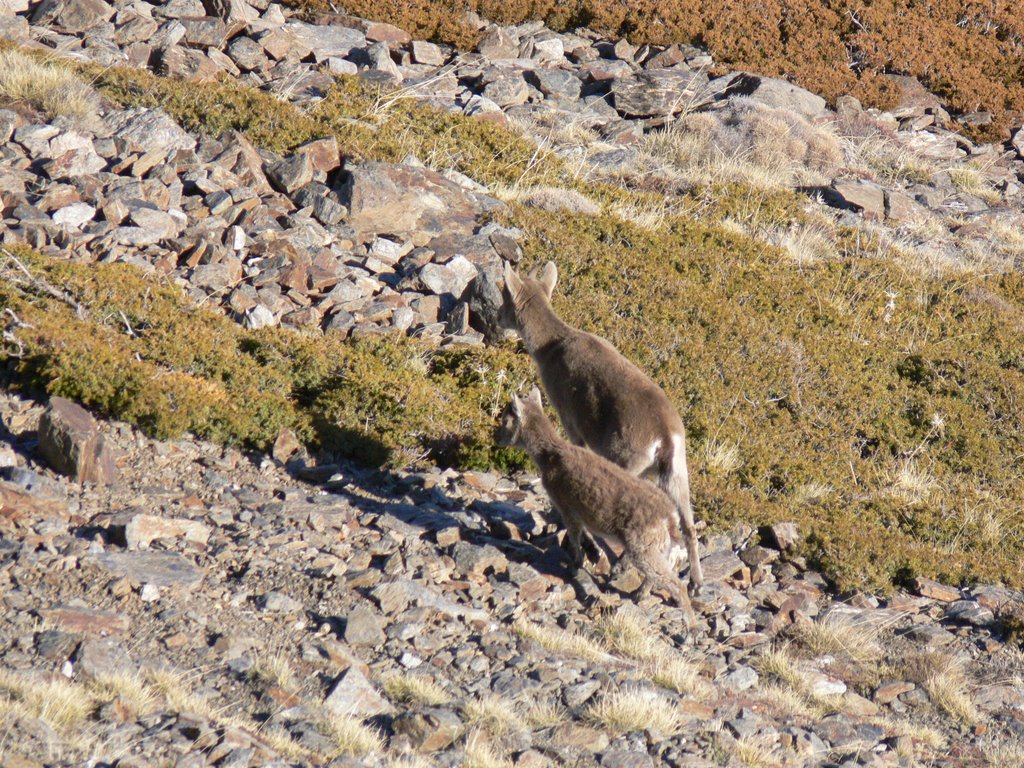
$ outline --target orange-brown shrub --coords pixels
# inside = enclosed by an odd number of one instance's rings
[[[853,94],[868,104],[889,108],[894,102],[897,90],[883,77],[886,73],[913,75],[945,99],[955,112],[986,110],[993,114],[993,125],[970,129],[981,138],[1004,137],[1024,116],[1024,16],[1015,0],[740,0],[466,0],[337,0],[334,4],[355,15],[390,21],[418,36],[442,40],[464,48],[471,48],[479,32],[465,19],[467,9],[504,24],[540,18],[559,31],[585,25],[609,36],[626,37],[636,43],[695,43],[705,45],[722,65],[787,77],[831,100],[843,94]],[[288,0],[292,5],[321,10],[326,0]]]

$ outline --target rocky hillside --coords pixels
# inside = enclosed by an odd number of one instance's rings
[[[0,0],[0,287],[5,375],[0,483],[0,710],[3,765],[588,765],[1021,764],[1024,700],[1021,444],[1024,132],[1005,143],[976,144],[953,130],[948,104],[908,78],[893,110],[866,109],[849,95],[834,102],[770,76],[726,71],[702,48],[636,46],[582,29],[557,34],[540,23],[474,27],[474,51],[417,39],[387,23],[291,10],[268,2]],[[687,636],[678,610],[629,600],[636,574],[571,573],[525,456],[492,445],[495,413],[534,375],[529,359],[493,325],[502,264],[530,267],[551,257],[561,270],[555,305],[570,321],[606,335],[664,384],[687,421],[707,587],[698,604],[702,629]]]
[[[1018,129],[1024,109],[1024,81],[1019,63],[1024,49],[1024,20],[1014,0],[938,0],[924,4],[908,0],[865,2],[861,0],[804,0],[722,3],[715,0],[664,0],[660,2],[609,0],[467,0],[459,6],[437,0],[288,0],[287,4],[305,10],[310,18],[334,8],[397,24],[419,36],[441,39],[469,48],[479,40],[482,25],[465,14],[468,8],[486,18],[512,25],[539,19],[561,32],[584,26],[616,39],[625,38],[636,46],[701,45],[730,68],[788,77],[833,101],[852,94],[873,106],[890,108],[904,98],[908,78],[919,78],[955,111],[959,129],[970,135],[1005,139],[1008,130]]]

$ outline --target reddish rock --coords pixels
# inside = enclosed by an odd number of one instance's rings
[[[79,482],[93,482],[99,484],[110,484],[117,481],[117,471],[114,461],[114,455],[101,434],[93,417],[82,407],[61,397],[54,397],[40,420],[39,433],[39,452],[51,467]]]
[[[780,522],[770,526],[770,532],[774,545],[781,551],[787,551],[793,549],[800,540],[799,532],[796,523],[790,522]]]
[[[52,518],[61,518],[66,520],[69,516],[69,512],[65,504],[57,499],[43,498],[25,492],[18,486],[4,482],[0,482],[0,525],[11,526],[29,527],[36,521]]]
[[[730,646],[736,648],[749,648],[769,642],[770,638],[766,635],[758,632],[742,632],[727,639],[726,643]]]
[[[840,207],[851,208],[861,212],[865,219],[871,221],[881,221],[885,215],[885,199],[884,190],[876,184],[866,181],[835,180],[828,192],[829,202]]]
[[[461,541],[461,533],[460,528],[454,526],[443,529],[437,531],[435,535],[436,541],[439,547],[447,547]]]
[[[180,46],[170,46],[160,51],[160,67],[161,73],[167,76],[204,81],[210,81],[216,78],[223,70],[201,51]]]
[[[873,694],[873,698],[876,703],[883,704],[887,704],[897,699],[901,695],[915,689],[915,684],[910,682],[901,681],[881,683]]]
[[[201,522],[180,518],[167,518],[145,514],[140,514],[134,516],[127,524],[125,530],[125,536],[128,549],[146,549],[154,539],[181,538],[198,544],[205,545],[210,535],[210,528]]]
[[[39,614],[43,619],[53,623],[64,630],[71,632],[91,635],[122,634],[127,631],[129,624],[128,617],[108,611],[81,607],[59,606],[54,608],[40,610]]]
[[[329,172],[340,166],[340,153],[336,138],[332,136],[327,138],[311,141],[297,148],[295,152],[308,155],[313,168],[320,171]]]
[[[387,43],[391,47],[402,46],[408,44],[412,39],[410,34],[402,29],[393,25],[382,22],[368,22],[365,29],[366,40],[372,43],[381,42]]]
[[[943,602],[952,602],[961,599],[961,595],[958,589],[941,584],[933,580],[923,577],[918,577],[914,583],[915,589],[919,595]]]
[[[102,0],[46,0],[37,6],[32,18],[32,23],[41,26],[53,26],[66,33],[75,34],[84,32],[109,20],[114,16],[115,8]]]
[[[369,717],[394,711],[392,705],[378,693],[370,681],[357,666],[350,666],[340,674],[324,702],[324,708],[337,715],[355,715],[359,717]]]
[[[348,223],[364,241],[376,235],[389,235],[411,240],[418,245],[425,245],[432,237],[452,233],[472,234],[480,215],[504,208],[503,204],[488,196],[466,190],[433,171],[407,165],[368,162],[349,168],[349,176],[341,193],[341,201],[349,208],[350,216]]]
[[[489,60],[514,58],[518,56],[519,48],[519,43],[500,27],[494,27],[479,40],[477,51]]]

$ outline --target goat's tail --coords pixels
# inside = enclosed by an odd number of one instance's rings
[[[699,550],[690,495],[686,454],[685,435],[681,433],[672,434],[661,455],[658,467],[658,484],[670,497],[676,505],[678,513],[677,526],[670,526],[670,535],[675,543],[680,543],[679,535],[685,541],[690,565],[690,582],[695,592],[703,583],[703,575],[699,557]]]

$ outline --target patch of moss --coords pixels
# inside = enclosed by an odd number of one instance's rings
[[[274,328],[250,332],[209,309],[196,307],[177,287],[147,277],[129,264],[76,264],[17,249],[13,254],[36,276],[63,289],[88,312],[80,318],[69,304],[11,280],[0,281],[0,306],[18,318],[12,339],[0,354],[26,385],[71,398],[101,413],[133,423],[159,438],[172,438],[188,432],[223,443],[266,449],[282,428],[289,427],[314,448],[351,457],[369,464],[395,466],[419,459],[470,466],[523,467],[525,456],[491,445],[495,403],[503,402],[509,381],[525,380],[530,374],[526,360],[504,349],[436,350],[411,340],[394,338],[346,342],[334,335],[312,336]],[[472,378],[458,373],[468,366],[474,373]]]

